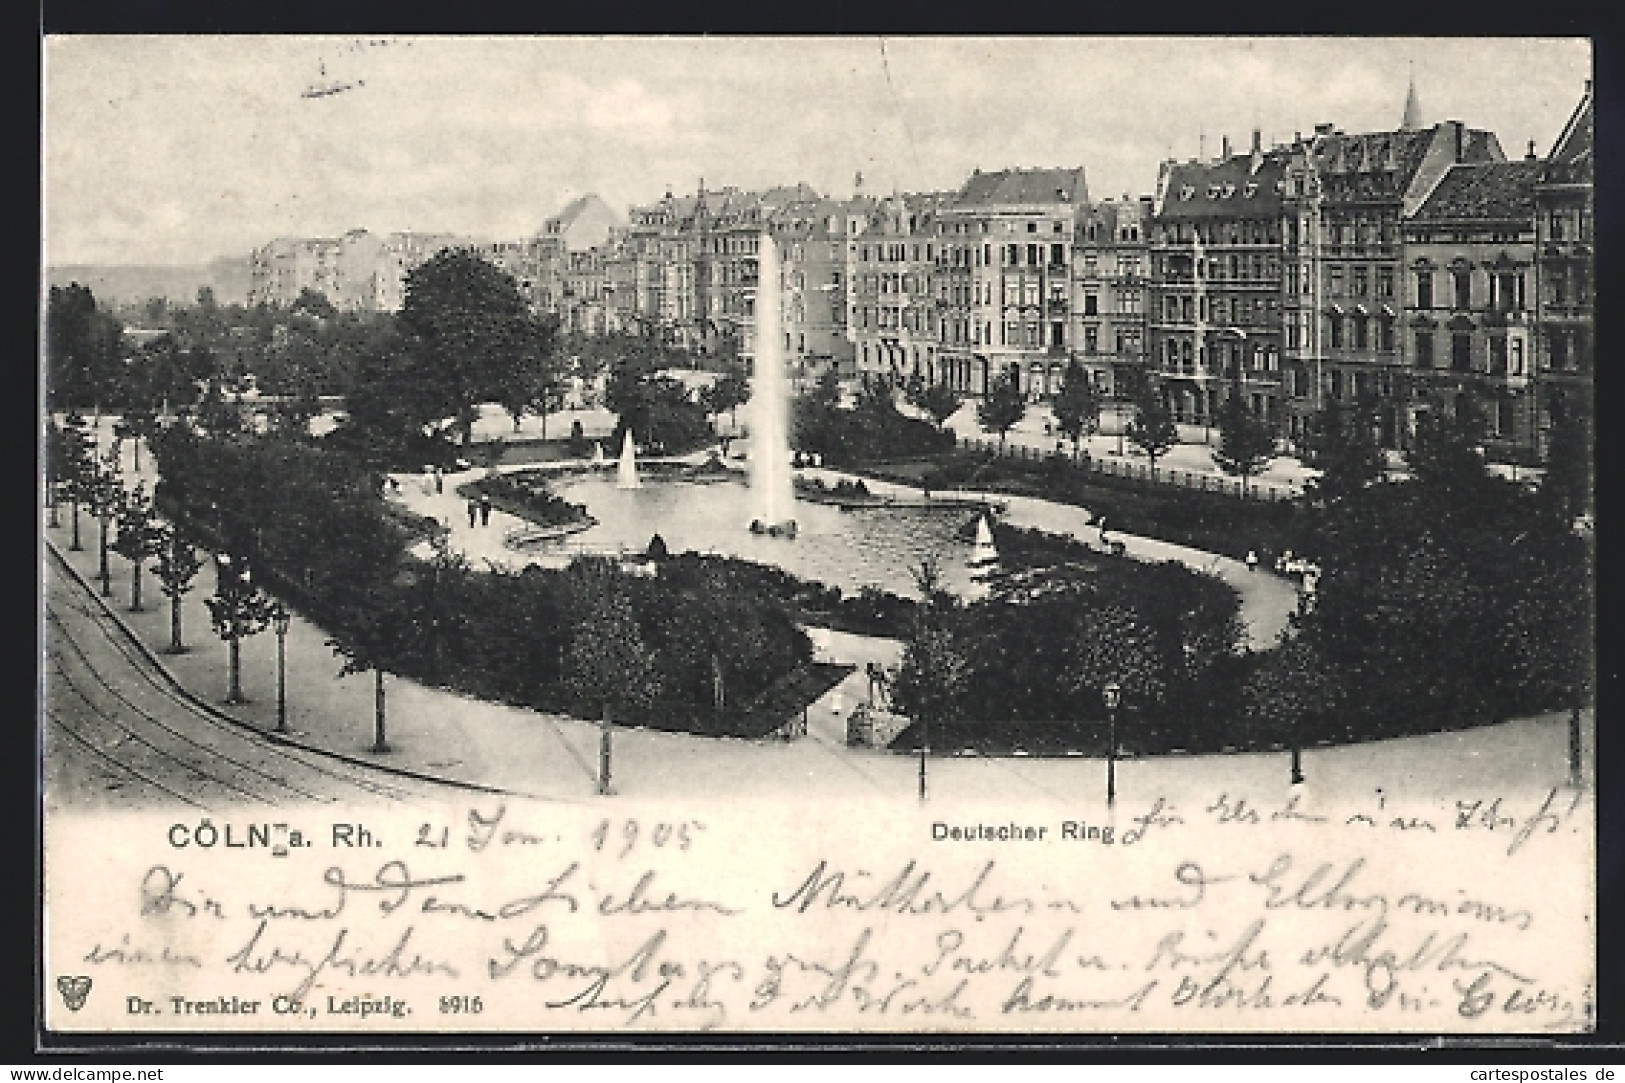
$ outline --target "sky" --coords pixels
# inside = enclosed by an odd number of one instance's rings
[[[861,171],[865,192],[956,190],[973,169],[1082,165],[1092,198],[1150,193],[1161,160],[1218,154],[1222,135],[1243,148],[1256,126],[1270,144],[1328,121],[1349,132],[1395,128],[1413,74],[1426,123],[1452,119],[1496,132],[1509,158],[1548,150],[1579,100],[1592,59],[1585,39],[1225,38],[359,38],[275,36],[49,37],[45,44],[45,253],[48,264],[181,264],[239,256],[277,236],[335,236],[352,228],[458,233],[484,239],[526,238],[574,196],[594,191],[619,212],[698,185],[751,188],[805,181],[824,194],[845,198]],[[349,88],[320,97],[305,92],[337,84]]]

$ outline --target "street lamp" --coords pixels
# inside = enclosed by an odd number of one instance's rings
[[[927,759],[929,752],[929,719],[921,717],[921,733],[918,790],[919,801],[924,802],[927,798]]]
[[[1109,727],[1107,757],[1107,804],[1109,808],[1115,806],[1116,786],[1117,729],[1117,713],[1121,698],[1121,685],[1114,680],[1106,684],[1102,690],[1104,701],[1109,717]]]
[[[291,622],[290,614],[284,605],[278,602],[273,612],[273,625],[277,639],[277,733],[288,733],[287,718],[286,685],[285,680],[286,668],[285,649],[286,637]]]

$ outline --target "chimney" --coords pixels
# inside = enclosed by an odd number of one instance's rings
[[[1537,157],[1534,139],[1529,139],[1525,160],[1527,161],[1536,161]]]
[[[1450,120],[1443,123],[1452,130],[1453,140],[1454,161],[1458,163],[1462,161],[1465,144],[1464,123],[1456,120]]]
[[[1221,136],[1221,148],[1220,161],[1225,161],[1229,159],[1231,155],[1231,147],[1228,135]]]
[[[1252,137],[1251,148],[1254,153],[1261,152],[1261,129],[1255,127],[1252,131]]]

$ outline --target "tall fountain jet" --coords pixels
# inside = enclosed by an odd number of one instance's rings
[[[753,500],[752,532],[794,537],[796,529],[788,431],[789,394],[785,368],[781,306],[780,257],[774,237],[764,232],[759,240],[757,284],[755,298],[755,349],[753,382],[750,409],[751,422],[749,474]]]
[[[622,447],[617,468],[617,489],[636,489],[641,485],[636,466],[634,441],[631,429],[627,428],[624,433]]]

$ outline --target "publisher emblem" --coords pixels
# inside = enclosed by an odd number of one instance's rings
[[[61,996],[68,1009],[75,1012],[79,1011],[85,1003],[91,990],[93,980],[88,976],[59,976],[56,980],[56,985]]]

